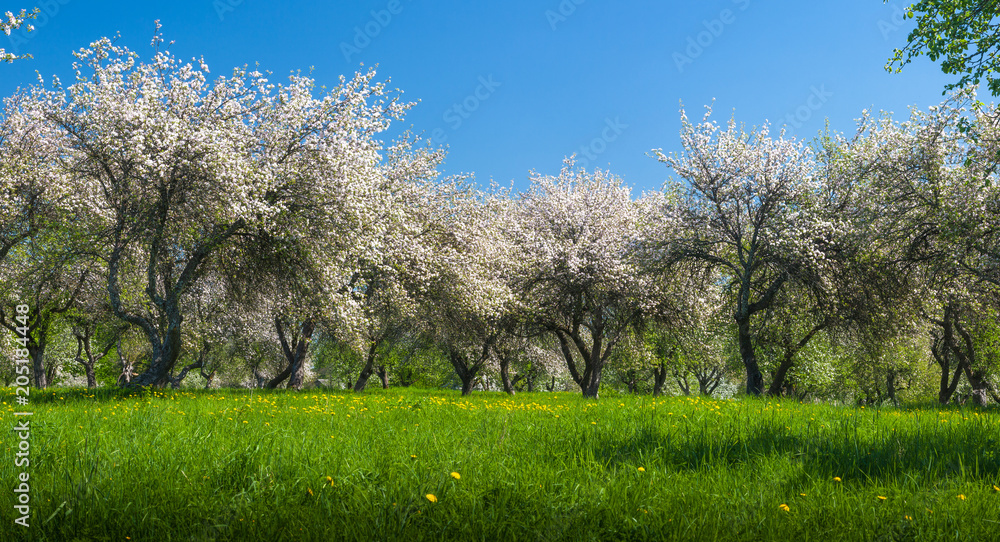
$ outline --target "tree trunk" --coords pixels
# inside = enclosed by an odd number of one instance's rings
[[[199,357],[199,361],[188,365],[183,368],[178,376],[170,378],[170,384],[172,389],[179,389],[182,382],[189,372],[194,369],[201,369],[203,366],[203,352]]]
[[[75,334],[78,342],[78,350],[76,354],[75,361],[84,367],[89,389],[96,388],[96,379],[94,369],[94,362],[89,348],[89,335],[85,338],[79,334]],[[87,360],[86,360],[81,356],[86,348]],[[88,344],[85,345],[85,340]]]
[[[896,396],[896,371],[890,369],[887,373],[886,379],[887,387],[887,396],[894,406],[898,406],[898,400]]]
[[[785,383],[786,376],[788,372],[793,366],[793,352],[786,351],[767,391],[767,395],[776,397],[781,396]]]
[[[747,380],[746,390],[749,395],[760,396],[763,391],[763,377],[757,362],[750,332],[750,320],[749,315],[737,319],[738,329],[738,335],[741,358],[745,368]]]
[[[165,335],[162,341],[158,340],[150,340],[153,348],[153,354],[148,368],[129,382],[128,387],[145,387],[150,386],[162,389],[170,383],[170,375],[180,355],[182,346],[181,337],[181,322],[182,318],[177,307],[171,304],[166,312],[168,323]]]
[[[986,406],[989,402],[989,396],[988,383],[985,378],[984,372],[981,370],[970,371],[966,366],[966,375],[972,388],[971,397],[975,405],[980,406]]]
[[[710,396],[718,387],[721,381],[721,373],[716,369],[712,369],[707,371],[700,367],[695,373],[695,376],[699,384],[699,393],[703,396]]]
[[[44,339],[39,342],[29,342],[28,346],[29,356],[32,361],[32,372],[34,379],[34,386],[39,389],[43,389],[47,387],[49,383],[48,379],[48,375],[45,369],[44,362],[44,352],[46,345]]]
[[[275,324],[282,350],[288,363],[287,368],[268,384],[268,388],[274,388],[286,378],[290,379],[287,386],[290,389],[300,390],[304,382],[305,363],[308,352],[308,347],[315,328],[314,322],[308,318],[303,321],[296,332],[290,344],[280,316],[275,316]]]
[[[213,369],[210,373],[206,374],[204,370],[200,370],[200,375],[206,380],[205,384],[204,389],[209,390],[214,380],[217,370]]]
[[[288,386],[290,389],[300,390],[304,383],[306,364],[306,360],[308,353],[308,346],[314,330],[314,324],[310,321],[305,321],[302,327],[302,336],[295,353],[295,363],[293,364]]]
[[[266,381],[266,378],[258,377],[259,384],[263,382],[262,388],[269,389],[274,389],[290,376],[291,372],[291,365],[287,365],[281,372],[272,379]]]
[[[950,384],[948,384],[948,373],[942,373],[943,384],[942,387],[939,391],[939,403],[943,405],[948,404],[955,391],[957,388],[962,372],[962,368],[958,367],[955,372]]]
[[[516,392],[515,391],[509,375],[510,356],[502,356],[500,360],[500,373],[504,391],[509,395],[513,396]]]
[[[556,382],[556,378],[557,377],[553,376],[551,377],[551,381],[549,384],[545,385],[546,390],[549,392],[553,392],[555,387]]]
[[[784,356],[780,365],[769,387],[767,394],[771,396],[777,396],[781,394],[788,371],[794,366],[794,356],[807,345],[816,334],[828,326],[828,320],[814,325],[806,335],[796,343],[786,342],[784,345]]]
[[[653,393],[654,397],[662,395],[665,382],[667,375],[667,368],[665,363],[661,361],[653,370],[654,378],[654,382]]]
[[[933,322],[942,328],[942,333],[940,337],[934,336],[931,349],[933,357],[941,369],[941,375],[939,389],[939,403],[943,405],[948,403],[957,387],[962,374],[969,364],[969,358],[975,355],[971,348],[971,338],[969,346],[970,350],[968,356],[956,344],[954,334],[956,324],[959,319],[954,304],[950,303],[945,307],[943,320]],[[957,365],[953,376],[949,379],[951,375],[951,360],[954,356]]]
[[[385,365],[377,365],[377,373],[380,379],[381,383],[383,389],[389,389],[389,381],[387,371]]]
[[[474,378],[471,376],[460,377],[462,381],[461,395],[466,396],[470,395],[474,386]]]
[[[133,376],[133,372],[134,366],[137,360],[131,360],[124,355],[121,342],[121,338],[119,337],[116,344],[121,372],[117,380],[117,386],[125,386],[129,384]]]
[[[361,393],[365,388],[371,375],[373,374],[375,368],[374,365],[377,348],[377,341],[372,341],[366,357],[366,362],[353,388],[354,393]]]
[[[477,364],[469,364],[461,353],[453,349],[449,349],[449,360],[454,368],[462,383],[461,392],[464,397],[471,394],[475,379],[481,365],[487,356],[489,345],[487,344],[483,351],[483,355]]]
[[[593,364],[593,367],[588,368],[587,373],[589,377],[586,382],[586,386],[583,391],[583,396],[589,398],[598,399],[600,386],[602,375],[603,363],[599,362]]]

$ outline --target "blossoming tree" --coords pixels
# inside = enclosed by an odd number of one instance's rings
[[[22,9],[18,14],[8,11],[4,13],[4,17],[0,19],[0,32],[9,37],[11,32],[24,26],[28,32],[34,30],[31,24],[25,24],[26,20],[34,19],[40,11],[37,7],[35,10],[30,12]],[[7,52],[2,48],[0,48],[0,61],[9,63],[22,58],[30,58],[30,55],[25,55],[19,56],[13,53]]]
[[[815,174],[812,151],[803,144],[782,137],[771,138],[768,124],[748,131],[731,119],[724,129],[710,119],[711,107],[707,107],[701,123],[693,124],[682,108],[681,153],[666,154],[659,150],[654,151],[658,159],[676,172],[681,180],[671,189],[684,194],[676,211],[685,225],[684,233],[676,239],[664,239],[664,246],[670,262],[697,261],[718,269],[726,276],[734,298],[734,312],[741,358],[745,368],[748,394],[759,395],[764,391],[763,377],[758,363],[751,323],[752,319],[770,307],[783,288],[791,281],[812,285],[825,263],[824,244],[835,237],[836,225],[818,211],[822,186]]]
[[[395,98],[387,97],[383,84],[373,84],[374,72],[360,73],[317,98],[313,79],[293,74],[286,85],[272,85],[264,74],[240,69],[210,82],[204,62],[184,63],[159,48],[163,40],[157,35],[152,42],[156,51],[149,63],[140,61],[137,54],[104,38],[77,52],[76,83],[65,88],[57,78],[50,88],[32,87],[30,100],[18,110],[22,116],[44,119],[61,133],[57,155],[70,175],[74,210],[102,222],[104,236],[96,250],[107,263],[107,291],[115,315],[143,330],[152,348],[152,358],[147,369],[130,382],[134,385],[165,385],[181,351],[184,298],[217,257],[238,238],[264,235],[284,239],[324,232],[317,272],[327,284],[343,284],[342,247],[354,245],[356,230],[342,226],[348,221],[369,223],[351,197],[372,188],[365,176],[379,160],[380,143],[374,138],[407,108]],[[138,276],[142,287],[133,289],[128,278]]]
[[[659,220],[655,212],[657,206],[645,200],[633,200],[630,190],[620,178],[599,170],[592,172],[574,168],[573,161],[567,161],[558,176],[533,175],[531,188],[517,200],[517,219],[510,224],[510,234],[517,249],[521,267],[516,274],[515,290],[525,306],[528,322],[556,337],[572,377],[587,397],[598,397],[603,370],[614,349],[631,328],[639,327],[643,320],[669,304],[670,298],[657,277],[646,272],[639,247],[649,225]]]

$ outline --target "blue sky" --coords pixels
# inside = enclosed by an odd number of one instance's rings
[[[70,79],[71,51],[120,31],[122,42],[146,57],[156,18],[173,52],[181,58],[203,56],[215,75],[228,73],[236,65],[257,63],[277,81],[293,70],[310,70],[321,85],[335,86],[337,77],[377,63],[378,77],[403,91],[404,99],[421,102],[406,117],[406,125],[450,147],[444,171],[473,173],[484,187],[490,180],[525,188],[530,170],[556,174],[564,157],[577,152],[579,164],[611,170],[639,191],[660,188],[670,171],[648,155],[651,149],[679,150],[679,105],[682,101],[692,117],[701,117],[704,105],[714,101],[715,119],[723,123],[733,115],[746,125],[787,124],[788,133],[807,140],[822,130],[827,119],[834,130],[851,133],[862,110],[871,107],[904,115],[909,104],[924,107],[940,102],[947,78],[927,59],[911,64],[900,74],[888,74],[883,67],[893,48],[902,46],[913,22],[900,18],[905,2],[850,0],[817,2],[745,0],[639,2],[628,0],[509,0],[503,3],[414,0],[294,1],[224,0],[172,1],[0,0],[0,12],[42,6],[35,32],[0,37],[0,47],[35,58],[0,66],[0,96],[36,81],[35,71]]]

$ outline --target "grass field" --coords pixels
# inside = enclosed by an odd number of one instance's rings
[[[390,390],[358,395],[326,392],[158,391],[137,395],[111,390],[53,390],[33,393],[30,444],[31,527],[14,524],[17,436],[6,427],[1,434],[0,540],[230,540],[234,541],[333,540],[1000,540],[1000,410],[855,408],[780,401],[622,396],[589,401],[565,392],[506,395],[477,393],[465,399],[450,391]],[[2,390],[3,423],[14,428],[12,391]]]

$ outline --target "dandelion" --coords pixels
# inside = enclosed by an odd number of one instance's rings
[[[904,516],[904,518],[908,521],[912,521],[912,517],[908,515]]]
[[[457,472],[451,472],[450,475],[453,478],[457,480],[461,478],[460,474]]]
[[[418,457],[415,455],[411,455],[410,457],[411,459],[415,459]]]
[[[427,500],[431,502],[431,503],[435,503],[437,502],[437,498],[435,495],[431,494],[426,494],[425,496]]]
[[[790,511],[790,507],[786,504],[783,503],[778,506],[779,509],[785,512],[789,512]]]
[[[842,482],[842,479],[839,477],[835,477],[837,476],[833,477],[833,481],[838,483]]]
[[[332,477],[328,476],[326,476],[326,480],[329,484],[332,487],[334,484]]]
[[[313,496],[314,494],[311,488],[307,488],[307,492],[309,496]]]
[[[644,467],[639,466],[637,470],[640,472],[645,472],[645,471]]]
[[[879,496],[876,497],[881,501],[883,501],[887,500],[887,497],[879,495]]]
[[[967,499],[966,498],[964,494],[959,494],[957,497],[958,499],[963,501]]]
[[[993,489],[996,492],[1000,492],[1000,486],[994,485],[993,486],[992,485]]]

